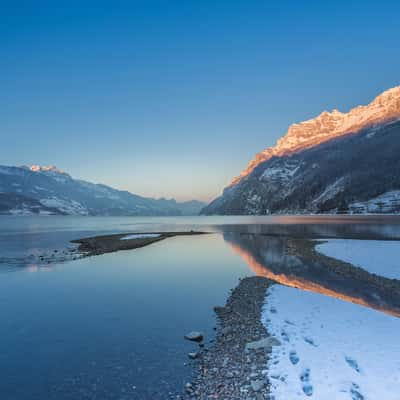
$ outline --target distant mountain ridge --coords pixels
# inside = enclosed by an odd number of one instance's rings
[[[322,113],[315,118],[290,126],[286,135],[278,140],[277,144],[257,154],[240,175],[234,179],[221,195],[202,210],[202,214],[249,214],[347,212],[400,212],[400,168],[395,150],[400,151],[400,85],[384,92],[367,105],[354,108],[347,113],[336,111]],[[371,179],[367,179],[366,175],[370,175]]]
[[[9,214],[25,215],[34,214],[89,215],[129,216],[134,215],[143,216],[162,215],[166,216],[191,215],[197,215],[205,203],[194,200],[180,203],[175,200],[145,198],[126,191],[117,190],[105,185],[74,179],[67,173],[58,169],[54,166],[42,166],[34,165],[21,167],[5,166],[0,166],[0,214]]]

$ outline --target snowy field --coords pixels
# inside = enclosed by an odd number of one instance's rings
[[[393,279],[400,279],[400,241],[383,241],[361,240],[333,239],[316,247],[317,251],[325,255],[347,262],[351,263],[356,266],[360,267],[372,273]]]
[[[273,400],[317,399],[322,400],[400,400],[400,343],[398,334],[400,330],[400,319],[367,308],[315,293],[279,285],[274,285],[268,291],[267,300],[263,315],[263,322],[270,333],[281,341],[281,346],[274,346],[268,372]]]

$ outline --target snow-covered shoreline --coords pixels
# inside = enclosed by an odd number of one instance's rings
[[[400,345],[397,335],[400,329],[400,318],[357,304],[321,294],[280,285],[274,285],[268,289],[262,320],[271,335],[281,341],[281,345],[273,347],[271,358],[268,361],[268,375],[271,394],[275,400],[314,398],[320,400],[364,400],[371,399],[398,400],[400,387]],[[363,269],[376,275],[392,279],[400,279],[400,268],[397,262],[400,246],[398,242],[393,241],[330,239],[316,246],[316,250],[321,254]]]
[[[317,251],[329,257],[332,257],[364,269],[372,273],[392,279],[400,279],[400,263],[399,259],[400,251],[400,243],[396,241],[368,240],[344,239],[330,239],[316,246]]]
[[[400,386],[400,344],[397,333],[400,329],[400,319],[368,308],[316,293],[305,291],[276,284],[268,289],[262,320],[269,333],[280,341],[282,345],[273,347],[271,357],[268,362],[268,377],[271,384],[270,390],[274,400],[288,400],[314,398],[320,400],[361,400],[374,399],[397,400]]]

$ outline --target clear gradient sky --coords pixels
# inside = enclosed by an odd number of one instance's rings
[[[400,83],[400,3],[393,1],[217,1],[100,1],[2,1],[0,17],[0,164],[12,165],[33,164],[54,164],[78,178],[99,182],[147,196],[209,199],[217,194],[247,163],[255,154],[276,141],[291,123],[311,118],[325,109],[347,110],[353,106],[366,103],[382,91]]]

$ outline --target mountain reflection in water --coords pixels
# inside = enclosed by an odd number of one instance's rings
[[[235,232],[261,234],[272,236],[289,236],[293,238],[310,238],[321,239],[336,238],[357,239],[380,240],[400,240],[400,216],[357,216],[349,215],[343,216],[337,215],[333,216],[320,215],[316,216],[277,216],[271,217],[265,216],[243,217],[237,217],[231,220],[233,223],[221,223],[217,225],[211,225],[205,228],[220,232]],[[242,224],[237,222],[242,220]]]
[[[234,252],[240,255],[257,275],[265,277],[281,284],[334,297],[346,301],[369,307],[395,316],[400,317],[400,281],[391,281],[385,278],[375,279],[372,275],[365,272],[361,274],[355,274],[345,270],[332,269],[319,260],[311,259],[300,252],[295,255],[287,254],[287,239],[256,234],[225,232],[223,236],[225,241],[230,244]]]

